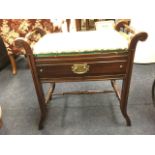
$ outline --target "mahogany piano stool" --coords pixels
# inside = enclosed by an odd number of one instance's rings
[[[39,129],[42,129],[47,113],[47,105],[48,101],[52,99],[52,95],[54,95],[55,84],[62,82],[74,82],[91,81],[95,81],[110,80],[111,84],[118,99],[120,103],[120,110],[126,121],[127,126],[131,126],[131,121],[127,112],[127,104],[129,91],[135,52],[138,41],[144,41],[147,37],[147,32],[141,32],[137,33],[132,29],[124,22],[120,21],[115,25],[113,30],[108,29],[97,31],[85,31],[65,33],[47,34],[40,39],[34,46],[32,49],[29,45],[28,42],[21,38],[15,39],[15,45],[20,48],[23,47],[27,54],[36,92],[41,112],[39,125]],[[44,94],[42,84],[44,83],[50,83],[51,86],[46,97]],[[120,90],[116,84],[116,80],[122,80],[122,87]],[[125,32],[121,31],[123,27],[127,31]],[[85,92],[71,92],[74,93],[78,93],[80,94]],[[95,93],[89,91],[85,93]]]

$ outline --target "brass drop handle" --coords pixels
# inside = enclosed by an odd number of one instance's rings
[[[89,65],[85,63],[81,64],[73,64],[72,68],[71,66],[72,71],[76,74],[84,74],[88,72],[89,70]]]

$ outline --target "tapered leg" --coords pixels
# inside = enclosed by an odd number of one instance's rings
[[[43,129],[44,122],[46,118],[47,111],[46,107],[45,98],[43,90],[42,83],[41,82],[36,80],[37,81],[34,81],[36,91],[37,95],[40,108],[40,113],[41,111],[40,117],[39,128],[40,129],[38,130]]]
[[[46,118],[47,110],[45,105],[40,108],[41,111],[39,125],[39,130],[43,129],[44,126],[44,122]]]
[[[12,68],[12,73],[14,76],[17,72],[16,62],[14,57],[13,54],[8,54]]]
[[[154,106],[155,106],[155,79],[152,86],[152,98]]]
[[[45,97],[43,89],[42,83],[39,78],[37,70],[35,63],[34,57],[32,55],[28,55],[28,60],[32,75],[32,76],[34,83],[35,88],[38,100],[41,114],[40,114],[39,129],[43,129],[44,122],[46,118],[47,112],[45,100]]]
[[[131,121],[127,113],[127,104],[128,100],[129,86],[129,81],[126,80],[128,79],[124,79],[123,81],[122,88],[121,96],[120,107],[122,114],[126,120],[126,122],[127,126],[131,126]]]
[[[30,71],[32,71],[32,75],[33,79],[36,92],[39,104],[41,114],[40,115],[39,128],[40,129],[38,130],[43,129],[43,125],[46,118],[47,109],[46,108],[45,98],[43,89],[42,84],[38,77],[36,71],[35,73],[35,68],[33,72],[33,70]]]

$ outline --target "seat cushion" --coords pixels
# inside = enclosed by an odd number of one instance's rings
[[[94,53],[113,52],[123,52],[127,51],[128,47],[128,41],[126,37],[118,32],[114,30],[111,29],[107,30],[108,29],[101,31],[86,31],[80,32],[60,33],[47,34],[36,43],[33,48],[33,54],[37,56],[64,55],[68,55],[81,54]]]

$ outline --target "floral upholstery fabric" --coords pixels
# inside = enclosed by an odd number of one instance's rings
[[[14,40],[18,37],[24,37],[29,33],[34,31],[34,29],[38,27],[42,29],[48,33],[53,31],[53,25],[49,19],[0,19],[0,34],[3,39],[4,42],[7,48],[8,52],[16,52],[16,50],[13,44]],[[40,38],[40,36],[36,36],[31,43],[32,44]],[[18,53],[18,50],[17,51]]]

